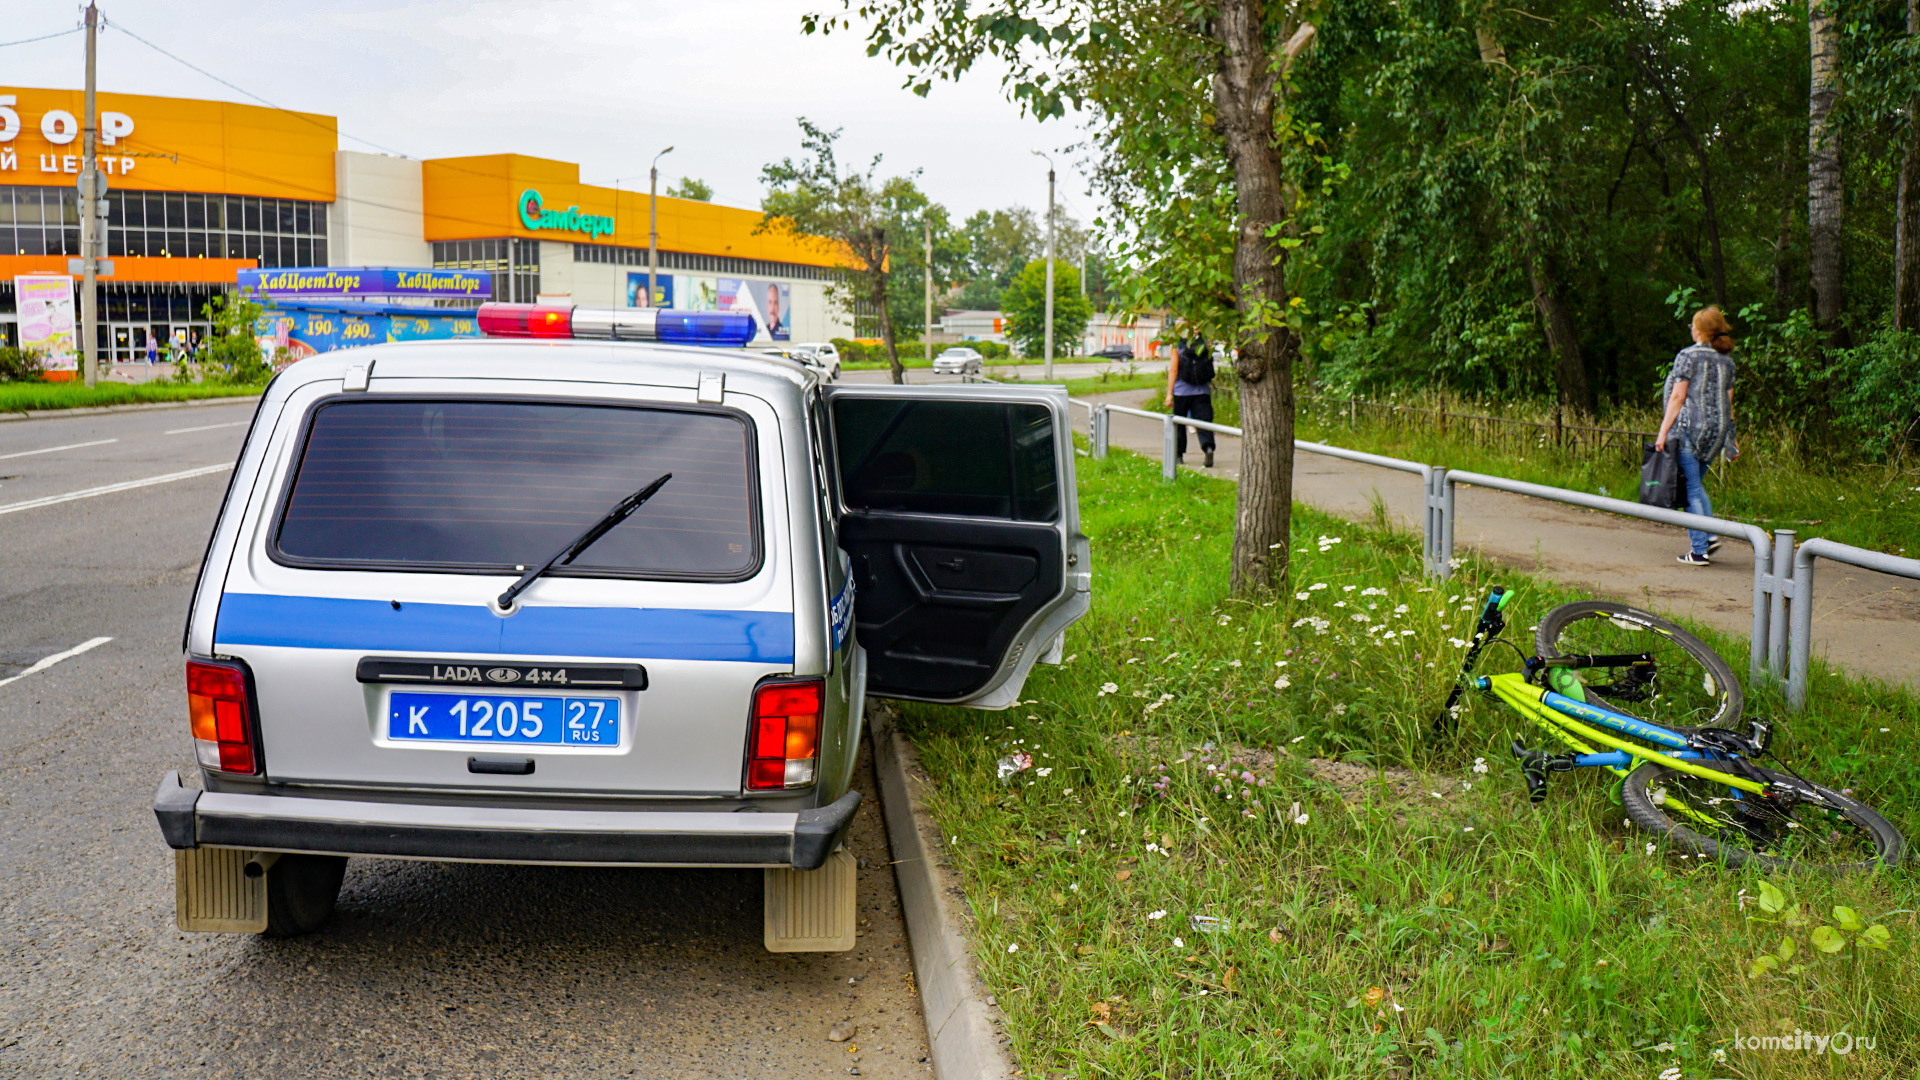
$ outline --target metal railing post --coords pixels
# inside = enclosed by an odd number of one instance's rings
[[[1456,515],[1456,489],[1450,470],[1441,467],[1434,470],[1434,481],[1441,497],[1440,528],[1435,551],[1438,578],[1443,580],[1451,577]]]
[[[1170,413],[1163,418],[1163,481],[1171,482],[1176,479],[1178,460],[1176,452],[1176,426],[1174,417]]]
[[[1108,444],[1106,403],[1095,403],[1090,415],[1090,428],[1093,456],[1097,459],[1103,459],[1107,456]]]
[[[1767,673],[1783,683],[1788,679],[1789,623],[1792,609],[1799,607],[1798,592],[1794,588],[1794,557],[1796,532],[1789,529],[1775,529],[1771,562],[1771,595],[1767,600],[1767,620],[1764,628],[1756,623],[1755,635],[1756,649],[1764,647]]]
[[[1440,549],[1446,525],[1445,467],[1434,467],[1428,475],[1425,497],[1424,544],[1425,576],[1436,579],[1444,579],[1448,574],[1447,563],[1449,555]]]
[[[1805,706],[1810,658],[1810,647],[1813,581],[1813,555],[1808,553],[1795,559],[1791,569],[1792,592],[1793,602],[1789,613],[1790,635],[1787,652],[1786,694],[1790,711],[1799,713]]]

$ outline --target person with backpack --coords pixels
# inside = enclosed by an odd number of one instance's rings
[[[1732,399],[1735,382],[1734,341],[1728,321],[1716,305],[1698,311],[1691,320],[1694,343],[1676,356],[1663,388],[1665,410],[1654,445],[1664,452],[1670,439],[1677,439],[1678,460],[1685,482],[1687,512],[1711,517],[1713,510],[1703,482],[1705,471],[1723,452],[1729,462],[1738,457]],[[1685,566],[1706,566],[1721,540],[1709,533],[1689,529],[1690,549],[1677,560]]]
[[[1189,327],[1177,342],[1174,358],[1168,365],[1165,402],[1174,416],[1210,422],[1215,418],[1210,392],[1214,374],[1214,364],[1209,344]],[[1204,467],[1213,467],[1216,442],[1215,433],[1203,428],[1197,431],[1199,446],[1204,456]],[[1188,426],[1176,425],[1176,462],[1183,462],[1187,444]]]

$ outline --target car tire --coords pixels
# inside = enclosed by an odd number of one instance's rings
[[[292,937],[311,933],[325,923],[334,909],[348,859],[344,856],[301,854],[284,854],[267,869],[268,924],[264,934],[269,937]]]

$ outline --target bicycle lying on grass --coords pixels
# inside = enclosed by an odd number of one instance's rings
[[[1615,602],[1586,601],[1554,607],[1540,622],[1532,658],[1500,638],[1506,627],[1504,608],[1512,595],[1496,585],[1489,593],[1445,710],[1432,724],[1436,740],[1449,735],[1468,687],[1487,693],[1542,728],[1569,749],[1555,753],[1513,741],[1532,802],[1544,800],[1549,775],[1581,768],[1604,768],[1621,778],[1617,793],[1631,822],[1687,852],[1732,866],[1852,871],[1899,865],[1906,841],[1883,816],[1848,795],[1809,780],[1771,754],[1772,724],[1753,719],[1737,730],[1744,698],[1730,666],[1699,639],[1666,620]],[[1482,652],[1497,642],[1520,652],[1523,670],[1484,676],[1474,674]],[[1775,769],[1756,764],[1771,756]]]

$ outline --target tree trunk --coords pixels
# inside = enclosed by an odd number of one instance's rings
[[[898,355],[895,332],[891,319],[887,298],[887,263],[888,253],[884,240],[884,230],[877,227],[874,231],[875,241],[875,258],[870,264],[869,281],[872,292],[872,301],[878,309],[883,347],[888,358],[891,381],[896,385],[904,385],[904,369]]]
[[[1837,0],[1810,0],[1811,89],[1809,115],[1809,250],[1813,316],[1817,324],[1831,333],[1838,331],[1842,312],[1842,218],[1843,208],[1842,147],[1840,124],[1831,116],[1839,90],[1839,39],[1833,7]]]
[[[1284,586],[1289,565],[1294,433],[1293,369],[1300,345],[1294,330],[1278,321],[1289,301],[1284,274],[1284,250],[1275,243],[1277,229],[1289,216],[1281,155],[1274,136],[1275,87],[1279,70],[1264,41],[1265,5],[1261,0],[1223,0],[1215,29],[1222,51],[1220,69],[1213,81],[1213,97],[1235,179],[1238,215],[1233,268],[1237,307],[1244,327],[1235,368],[1240,395],[1243,436],[1230,581],[1233,593],[1262,594]],[[1304,26],[1287,44],[1288,62],[1313,34]]]
[[[1920,123],[1920,96],[1909,100],[1906,135],[1907,142],[1897,182],[1896,205],[1895,281],[1893,325],[1896,330],[1920,332],[1920,189]],[[1920,41],[1920,0],[1907,0],[1907,27],[1910,38]]]
[[[1558,403],[1585,414],[1593,414],[1593,404],[1586,376],[1583,357],[1571,316],[1563,299],[1550,256],[1537,249],[1529,229],[1526,264],[1533,295],[1533,301],[1542,318],[1549,346],[1555,358],[1555,378]]]

